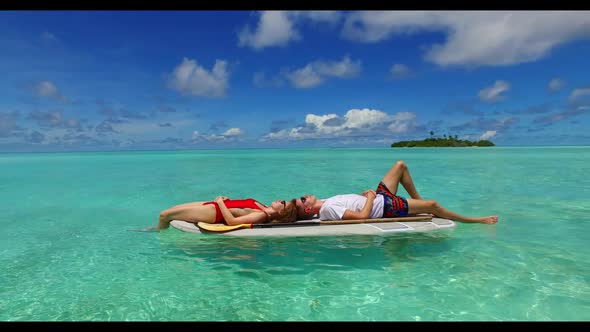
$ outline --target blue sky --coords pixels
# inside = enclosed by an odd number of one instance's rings
[[[0,92],[0,152],[159,149],[331,147],[385,147],[396,141],[427,138],[432,129],[436,136],[451,135],[470,140],[489,139],[499,145],[590,145],[590,11],[515,11],[458,11],[128,11],[0,11]]]

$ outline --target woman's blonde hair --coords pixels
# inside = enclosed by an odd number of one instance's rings
[[[276,218],[272,220],[271,219],[271,223],[283,223],[294,222],[297,220],[297,216],[296,199],[292,199],[292,200],[288,202],[291,204],[285,204],[285,208],[284,209],[279,215],[280,216]]]

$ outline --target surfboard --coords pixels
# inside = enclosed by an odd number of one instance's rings
[[[397,221],[389,221],[380,218],[378,222],[371,222],[371,220],[366,220],[366,222],[339,224],[335,223],[334,224],[316,219],[295,222],[278,226],[269,225],[259,228],[240,228],[224,232],[210,232],[200,228],[196,224],[180,220],[172,220],[170,224],[174,228],[185,232],[201,234],[217,234],[227,236],[256,236],[265,237],[274,236],[278,237],[295,236],[335,236],[358,235],[377,235],[384,236],[401,233],[422,232],[427,232],[453,228],[457,226],[454,221],[446,219],[433,217],[429,220],[413,221],[398,221],[404,218],[393,218]]]

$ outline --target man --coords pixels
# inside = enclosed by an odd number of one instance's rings
[[[309,219],[318,214],[320,220],[346,220],[402,217],[422,213],[428,213],[443,218],[461,222],[495,224],[498,220],[498,216],[474,217],[466,217],[446,209],[433,200],[423,200],[416,190],[406,163],[398,160],[385,175],[379,184],[376,191],[367,190],[360,194],[350,194],[338,195],[319,201],[315,195],[304,195],[296,200],[299,219]],[[396,194],[400,182],[411,197],[407,199]]]

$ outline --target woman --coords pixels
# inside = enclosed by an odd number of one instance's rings
[[[181,204],[160,212],[159,222],[156,228],[161,229],[168,228],[171,220],[181,220],[194,223],[202,222],[211,223],[219,223],[224,222],[229,225],[262,223],[273,222],[277,223],[294,222],[297,218],[297,212],[295,203],[295,199],[288,202],[281,200],[277,200],[271,203],[270,207],[263,204],[251,198],[238,200],[231,200],[225,196],[218,196],[213,202],[196,202]]]

